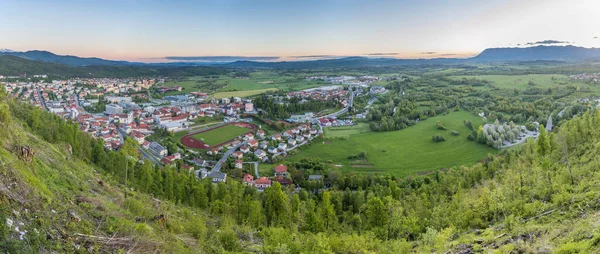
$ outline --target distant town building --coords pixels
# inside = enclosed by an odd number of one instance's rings
[[[110,105],[106,105],[106,111],[105,109],[106,114],[122,114],[123,112],[123,107],[120,106],[116,104],[108,104]]]

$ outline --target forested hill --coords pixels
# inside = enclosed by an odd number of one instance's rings
[[[483,62],[492,63],[544,61],[563,62],[579,62],[590,61],[595,62],[600,61],[600,48],[588,48],[573,46],[547,46],[541,45],[532,47],[494,48],[486,49],[477,56],[470,58],[403,59],[384,57],[363,57],[355,56],[316,60],[298,61],[238,61],[226,63],[218,62],[195,62],[191,61],[181,62],[153,63],[137,63],[122,61],[113,61],[96,58],[84,58],[73,56],[60,56],[47,51],[7,52],[0,52],[0,64],[5,64],[9,60],[13,65],[17,58],[27,62],[20,62],[22,69],[0,65],[0,75],[19,75],[25,72],[46,71],[44,74],[79,75],[104,75],[108,77],[125,74],[136,75],[163,75],[173,73],[177,75],[193,75],[207,71],[206,67],[223,68],[258,68],[291,69],[347,68],[406,66],[418,66],[455,65],[475,64]]]
[[[27,59],[45,62],[62,64],[72,66],[85,66],[102,65],[117,66],[126,65],[130,65],[135,64],[125,61],[117,61],[107,60],[99,58],[88,58],[66,55],[58,55],[51,52],[40,50],[33,50],[31,51],[22,52],[10,51],[0,51],[0,55],[5,55],[14,56],[22,58]]]
[[[60,77],[77,77],[82,78],[103,77],[113,77],[117,78],[130,77],[172,77],[193,76],[216,75],[221,75],[226,73],[225,68],[220,68],[200,66],[136,66],[132,65],[120,66],[98,65],[90,66],[72,66],[55,63],[31,60],[15,56],[7,55],[0,55],[0,75],[9,76],[36,75],[42,75],[42,74]]]
[[[521,61],[538,61],[542,60],[547,61],[577,61],[594,60],[598,61],[600,58],[600,48],[588,48],[572,46],[546,46],[540,45],[540,46],[521,48],[490,48],[485,50],[477,56],[468,60],[478,62],[482,61],[487,62]]]
[[[140,156],[129,138],[118,152],[104,151],[102,142],[78,131],[78,126],[31,106],[10,101],[1,87],[0,101],[0,253],[35,252],[106,252],[216,253],[237,252],[264,253],[461,253],[485,252],[514,253],[594,253],[600,249],[600,190],[599,156],[600,152],[600,111],[589,112],[559,126],[557,132],[547,133],[542,130],[537,141],[530,140],[520,149],[506,151],[496,156],[489,156],[479,164],[400,179],[385,175],[342,174],[328,164],[307,160],[288,164],[291,175],[300,176],[317,172],[326,175],[324,182],[312,182],[299,191],[292,187],[284,188],[277,183],[262,193],[230,177],[224,185],[196,180],[192,174],[172,168],[156,168],[150,163],[127,158]]]

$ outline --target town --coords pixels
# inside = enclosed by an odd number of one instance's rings
[[[322,136],[324,127],[353,125],[353,120],[336,118],[351,109],[354,96],[381,94],[386,90],[382,87],[368,87],[372,82],[377,81],[378,77],[314,77],[307,80],[324,79],[333,85],[291,92],[281,95],[266,95],[278,104],[285,105],[291,100],[301,104],[311,101],[325,101],[337,103],[340,107],[334,111],[310,112],[276,120],[286,124],[281,132],[269,127],[266,131],[261,126],[267,127],[271,120],[267,120],[266,125],[255,122],[263,109],[255,107],[251,98],[212,98],[206,93],[192,92],[175,95],[167,94],[183,90],[178,86],[163,86],[165,79],[74,79],[46,81],[47,75],[34,75],[39,81],[19,81],[19,77],[4,77],[6,89],[12,98],[34,105],[61,117],[78,123],[80,130],[104,141],[105,149],[118,150],[128,138],[134,141],[143,157],[156,164],[172,166],[195,174],[198,179],[209,178],[215,183],[227,181],[228,171],[245,183],[262,191],[276,181],[285,186],[293,183],[287,172],[287,167],[282,164],[274,166],[272,179],[259,175],[259,163],[274,163],[303,146]],[[221,135],[221,140],[212,143],[203,137]],[[179,136],[174,146],[165,135]],[[228,128],[238,128],[232,133],[216,133]],[[322,175],[310,175],[311,180],[322,179]]]

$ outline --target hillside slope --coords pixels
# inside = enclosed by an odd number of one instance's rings
[[[8,124],[3,120],[0,143],[0,253],[15,253],[20,252],[31,253],[48,251],[62,253],[70,253],[131,251],[135,253],[144,253],[157,251],[167,253],[199,252],[203,247],[198,245],[197,240],[205,231],[204,222],[197,216],[197,212],[189,208],[176,206],[166,201],[161,201],[135,191],[128,191],[128,197],[124,195],[124,186],[113,179],[102,174],[102,170],[68,154],[65,143],[51,144],[25,130],[19,121]],[[15,152],[15,146],[30,146],[35,153],[30,163],[20,159]]]
[[[0,253],[35,252],[84,253],[92,252],[175,253],[225,253],[229,252],[272,253],[538,253],[597,253],[600,249],[600,162],[597,158],[600,154],[600,111],[593,111],[564,123],[555,134],[542,131],[537,141],[530,140],[519,150],[512,150],[488,158],[473,167],[461,167],[422,176],[413,176],[401,179],[384,175],[342,175],[325,164],[307,160],[287,164],[292,175],[323,171],[329,189],[323,190],[318,183],[307,183],[299,193],[294,187],[283,188],[277,183],[261,193],[229,177],[227,183],[217,185],[195,180],[193,175],[167,168],[154,168],[147,162],[128,161],[126,156],[137,153],[128,143],[118,152],[104,152],[99,142],[91,140],[73,125],[35,108],[7,100],[6,94],[0,93]],[[125,195],[125,181],[130,188]]]

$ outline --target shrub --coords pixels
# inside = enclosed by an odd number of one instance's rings
[[[442,125],[438,120],[436,123],[436,128],[440,130],[446,130],[446,127]]]
[[[459,136],[460,134],[458,131],[454,130],[452,130],[451,135],[455,136]]]
[[[432,140],[435,142],[441,142],[446,141],[445,137],[442,137],[444,136],[437,134],[439,135],[436,135],[432,136]]]

